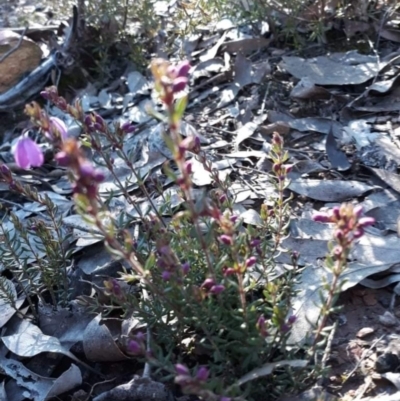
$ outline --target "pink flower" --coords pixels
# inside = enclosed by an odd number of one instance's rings
[[[23,135],[19,139],[13,150],[13,152],[16,164],[21,168],[25,169],[29,169],[31,167],[40,167],[44,162],[44,157],[42,151],[38,145],[31,139],[27,136]]]

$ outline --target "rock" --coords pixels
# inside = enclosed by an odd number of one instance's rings
[[[359,338],[367,337],[366,336],[375,332],[375,329],[370,327],[366,327],[361,329],[356,333],[356,336]]]
[[[375,363],[375,371],[379,373],[392,372],[396,370],[400,363],[400,361],[397,355],[390,353],[386,353],[378,357]]]
[[[395,326],[397,323],[398,325],[398,321],[394,315],[388,311],[387,311],[381,316],[379,316],[379,322],[383,325],[387,327]]]

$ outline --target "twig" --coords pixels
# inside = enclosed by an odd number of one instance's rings
[[[321,363],[322,369],[324,369],[332,348],[332,344],[336,330],[338,326],[338,322],[336,320],[331,331],[329,335],[327,340],[327,344],[322,358]]]
[[[116,378],[111,378],[113,379],[110,379],[95,383],[91,388],[89,393],[85,399],[83,400],[85,401],[89,401],[96,386],[98,386],[98,385],[112,382],[116,380]]]
[[[146,351],[149,352],[151,351],[150,344],[151,338],[151,334],[150,330],[149,325],[147,325],[146,330]],[[143,372],[142,377],[145,378],[150,378],[151,372],[151,368],[150,364],[146,361],[145,363]],[[146,300],[150,300],[150,296],[147,291],[144,285],[143,286],[143,298]],[[142,284],[146,284],[143,281],[142,279]]]
[[[368,352],[365,352],[363,356],[358,360],[356,365],[343,381],[341,385],[345,384],[356,371],[359,367],[364,359],[366,359]],[[375,340],[370,346],[368,350],[371,350],[377,343],[383,339],[384,335],[382,335],[382,336]]]

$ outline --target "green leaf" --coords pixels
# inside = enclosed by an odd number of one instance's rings
[[[175,104],[175,108],[173,117],[175,123],[181,120],[186,109],[186,108],[188,101],[188,97],[187,95],[178,99]]]
[[[149,270],[155,265],[155,254],[153,253],[152,252],[146,261],[144,268],[144,269],[148,271]]]

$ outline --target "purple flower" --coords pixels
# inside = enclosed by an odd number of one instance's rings
[[[198,379],[200,381],[206,381],[208,379],[209,373],[208,369],[204,366],[199,368],[196,374],[196,379]]]
[[[146,336],[144,332],[140,331],[138,331],[135,335],[135,339],[139,342],[143,343],[145,340]]]
[[[185,275],[186,274],[189,272],[190,268],[190,264],[187,262],[186,262],[182,264],[181,269],[182,267],[182,271]]]
[[[25,169],[29,169],[31,167],[40,167],[44,162],[44,157],[42,151],[38,145],[31,139],[26,135],[20,137],[18,141],[13,150],[14,157],[17,165],[21,168]]]
[[[292,325],[297,319],[298,318],[294,315],[290,315],[292,316],[289,316],[288,320],[288,324]]]
[[[185,365],[181,364],[176,364],[175,367],[176,373],[180,375],[185,375],[189,376],[190,374],[189,370]]]
[[[171,272],[165,270],[165,271],[162,272],[162,280],[167,281],[169,281],[171,277]]]
[[[127,348],[128,352],[132,354],[137,355],[141,354],[143,351],[141,345],[137,341],[130,339]]]

